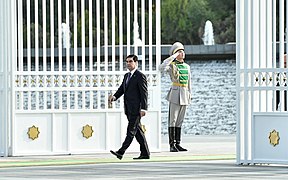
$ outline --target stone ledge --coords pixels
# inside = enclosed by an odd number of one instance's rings
[[[236,44],[217,44],[215,45],[184,45],[185,47],[186,59],[203,59],[207,60],[216,59],[236,59]],[[161,45],[161,59],[169,56],[169,50],[172,45]],[[77,48],[76,52],[78,57],[82,57],[82,48]],[[112,56],[112,46],[107,46],[108,56]],[[115,46],[115,56],[119,56],[120,52],[119,46]],[[30,49],[31,57],[35,57],[36,52],[34,47]],[[59,48],[54,48],[54,56],[57,57],[59,56]],[[43,49],[39,47],[38,51],[39,57],[43,57]],[[51,49],[47,47],[46,56],[49,58],[51,55]],[[136,46],[130,45],[130,54],[134,53]],[[127,46],[123,46],[121,50],[122,50],[124,56],[126,56]],[[102,46],[100,52],[101,56],[104,56],[105,48],[106,47]],[[26,57],[28,56],[28,50],[23,48],[23,56]],[[145,53],[147,57],[149,54],[149,46],[145,46]],[[156,46],[152,46],[152,53],[154,57],[156,54]],[[74,57],[74,48],[70,48],[69,55]],[[89,56],[90,49],[85,47],[85,56]],[[62,57],[66,57],[67,54],[66,49],[62,49]],[[92,48],[92,54],[95,55],[97,54],[97,48]],[[138,52],[142,52],[142,47],[138,46]]]

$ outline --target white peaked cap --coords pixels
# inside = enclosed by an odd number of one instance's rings
[[[184,50],[184,48],[183,44],[179,42],[175,42],[171,47],[169,53],[169,55],[173,55],[174,54],[179,50]]]

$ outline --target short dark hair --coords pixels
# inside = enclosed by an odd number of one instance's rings
[[[135,62],[139,61],[138,60],[138,59],[137,55],[132,54],[130,55],[129,55],[125,58],[127,59],[128,58],[132,58],[134,61]]]

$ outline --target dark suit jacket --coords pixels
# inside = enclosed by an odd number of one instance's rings
[[[128,76],[128,73],[125,74],[122,83],[114,95],[117,99],[121,97],[124,93],[124,106],[125,114],[128,115],[128,114],[133,115],[140,115],[141,108],[142,109],[146,111],[148,107],[147,102],[148,93],[147,86],[147,81],[146,77],[143,73],[138,70],[136,70],[130,79],[129,83],[126,86],[126,80]]]

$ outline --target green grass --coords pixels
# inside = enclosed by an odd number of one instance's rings
[[[114,157],[108,158],[103,158],[99,157],[95,158],[80,158],[74,159],[76,158],[58,159],[60,158],[55,159],[51,158],[51,159],[23,160],[11,161],[7,161],[1,162],[1,158],[0,161],[0,168],[9,167],[17,167],[38,166],[45,166],[66,165],[72,165],[89,164],[110,163],[118,163],[135,162],[139,162],[143,161],[148,162],[161,162],[182,161],[191,161],[212,160],[232,160],[236,158],[236,154],[232,154],[230,155],[197,155],[193,156],[189,155],[185,156],[153,156],[148,160],[133,160],[133,156],[125,156],[122,160],[118,160],[118,159]]]

